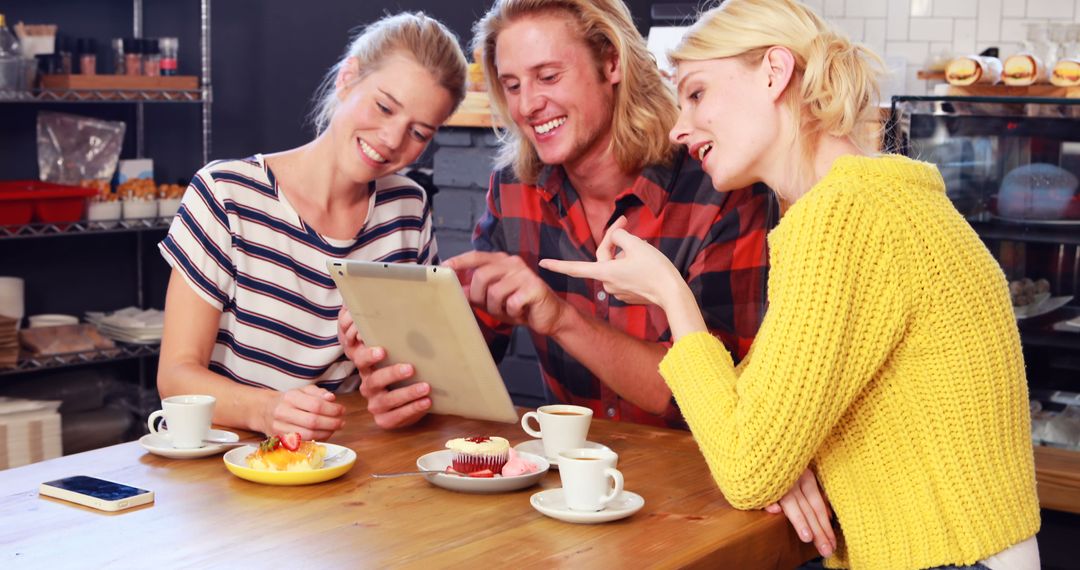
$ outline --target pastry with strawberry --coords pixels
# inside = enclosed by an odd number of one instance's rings
[[[258,449],[246,457],[247,465],[252,469],[268,471],[309,471],[321,468],[327,452],[326,446],[317,443],[313,441],[303,441],[299,433],[280,434],[269,437],[260,444]]]

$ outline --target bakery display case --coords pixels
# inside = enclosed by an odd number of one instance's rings
[[[1041,489],[1054,487],[1043,479],[1064,473],[1069,482],[1058,496],[1042,496],[1045,507],[1080,512],[1080,399],[1080,188],[1080,99],[1027,97],[895,96],[885,136],[887,150],[936,164],[942,174],[948,196],[998,260],[1008,281],[1023,346],[1034,417],[1033,433]]]
[[[937,164],[945,182],[948,196],[996,256],[1010,282],[1015,312],[1028,345],[1060,349],[1054,354],[1080,356],[1080,302],[1080,157],[1080,99],[945,97],[895,97],[886,140],[888,150]],[[1075,374],[1080,363],[1070,360],[1070,368]],[[1071,386],[1054,386],[1080,390],[1079,382]]]

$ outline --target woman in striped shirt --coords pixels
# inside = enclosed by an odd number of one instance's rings
[[[438,262],[428,200],[421,187],[395,172],[415,161],[436,131],[463,99],[467,64],[454,35],[440,23],[422,14],[403,13],[374,22],[352,41],[344,57],[327,74],[314,115],[318,136],[304,146],[278,153],[209,163],[195,175],[160,250],[173,269],[168,288],[158,384],[161,397],[185,393],[211,394],[217,398],[213,422],[266,433],[299,432],[304,438],[324,439],[342,426],[344,410],[332,393],[355,369],[337,340],[337,317],[342,301],[325,267],[326,258],[353,259],[429,264]]]

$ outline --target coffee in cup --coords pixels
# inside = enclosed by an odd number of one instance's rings
[[[148,427],[151,433],[162,435],[177,449],[191,449],[204,447],[211,426],[214,405],[216,400],[212,395],[180,395],[162,399],[162,409],[151,413],[148,419]],[[160,428],[159,418],[164,418],[165,429]]]
[[[521,425],[524,431],[534,437],[542,439],[545,455],[549,458],[557,458],[559,453],[564,450],[584,447],[592,417],[592,410],[581,406],[569,405],[548,405],[539,407],[536,411],[531,411],[524,414],[521,420]],[[535,419],[539,425],[539,430],[534,429],[530,424],[530,419]]]
[[[594,512],[602,510],[622,493],[624,483],[623,474],[613,467],[617,461],[617,455],[610,450],[579,448],[559,452],[559,468],[566,505],[570,510]]]

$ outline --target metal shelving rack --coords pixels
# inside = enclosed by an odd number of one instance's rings
[[[169,227],[172,217],[159,217],[153,218],[95,221],[84,221],[56,224],[52,223],[0,226],[0,239],[22,239],[55,236],[69,236],[90,233],[104,234],[109,233],[124,233],[140,231],[165,229]]]
[[[211,139],[212,84],[211,79],[211,0],[200,0],[200,88],[196,90],[38,90],[0,99],[0,103],[60,103],[135,104],[135,158],[145,157],[144,108],[145,104],[201,104],[201,164],[209,162]],[[142,251],[144,247],[144,232],[167,229],[172,217],[168,217],[109,221],[84,221],[62,224],[31,224],[16,226],[0,226],[0,239],[24,239],[127,232],[136,234],[136,252],[137,306],[144,306]],[[0,369],[0,376],[11,375],[39,370],[132,359],[139,359],[140,379],[146,379],[145,357],[159,354],[159,345],[131,345],[117,342],[117,348],[39,357],[23,355],[14,369]],[[133,37],[143,37],[143,0],[133,0]]]
[[[47,90],[36,90],[0,98],[0,101],[7,103],[35,103],[52,102],[75,103],[120,103],[133,102],[170,103],[181,102],[200,103],[202,99],[202,90],[61,90],[49,89]]]
[[[158,355],[160,350],[159,345],[144,345],[128,344],[117,342],[116,347],[88,351],[56,354],[50,355],[21,355],[15,369],[0,369],[0,376],[10,375],[25,372],[74,366],[91,363],[106,362],[114,362],[122,360]]]

